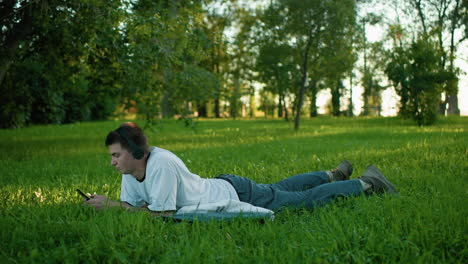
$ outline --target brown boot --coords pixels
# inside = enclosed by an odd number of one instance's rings
[[[397,194],[398,192],[396,188],[394,186],[383,174],[379,169],[371,165],[369,166],[368,166],[362,177],[358,178],[367,184],[371,185],[371,188],[367,191],[366,192]]]
[[[331,174],[332,174],[331,181],[340,181],[349,180],[350,177],[353,171],[353,168],[351,164],[346,160],[345,160],[340,164],[339,164],[337,168],[330,170]]]

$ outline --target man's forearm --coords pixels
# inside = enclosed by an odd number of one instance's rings
[[[158,217],[163,216],[170,217],[174,215],[175,211],[154,211],[148,210],[151,214],[153,216]]]
[[[120,203],[120,207],[125,209],[126,211],[135,212],[144,211],[148,212],[153,216],[171,216],[176,212],[174,211],[152,211],[150,210],[146,207],[147,206],[138,208],[139,207],[135,207],[126,202],[121,201]]]

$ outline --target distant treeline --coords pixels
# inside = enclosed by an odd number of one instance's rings
[[[381,1],[333,0],[308,0],[243,1],[227,0],[172,1],[136,0],[5,0],[0,3],[1,41],[0,54],[0,127],[13,128],[33,124],[63,123],[106,119],[120,113],[135,111],[149,121],[177,115],[186,117],[191,115],[221,117],[225,113],[234,118],[243,112],[251,116],[258,110],[274,112],[277,116],[295,120],[295,129],[299,128],[301,114],[317,116],[316,97],[321,89],[330,89],[332,97],[330,111],[334,115],[353,115],[353,101],[349,99],[348,110],[343,111],[343,98],[350,98],[353,87],[359,85],[364,87],[362,115],[380,114],[373,109],[380,109],[382,91],[391,85],[400,97],[400,115],[415,119],[420,125],[433,123],[437,113],[459,113],[457,102],[459,70],[453,65],[458,45],[467,38],[467,0],[444,1],[424,0],[392,1],[388,3],[412,18],[410,26],[399,23],[389,23],[384,14],[365,12],[372,5]],[[365,28],[376,23],[388,29],[388,39],[371,43],[366,39]],[[255,99],[255,83],[261,84],[259,105]],[[416,9],[418,16],[409,16]]]

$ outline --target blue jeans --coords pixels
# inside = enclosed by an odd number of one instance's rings
[[[337,197],[348,196],[357,196],[364,192],[362,186],[358,179],[344,181],[330,182],[327,173],[323,171],[295,175],[274,184],[259,184],[248,178],[227,174],[223,174],[216,177],[229,182],[235,189],[241,201],[257,206],[273,210],[279,209],[282,207],[298,207],[313,208],[325,205]]]

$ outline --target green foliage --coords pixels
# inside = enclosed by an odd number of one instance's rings
[[[119,9],[120,1],[111,0],[103,1],[77,1],[58,0],[49,2],[33,3],[22,2],[24,11],[17,11],[18,13],[25,12],[34,18],[30,28],[30,37],[20,40],[21,44],[16,54],[16,58],[1,85],[1,93],[9,95],[0,106],[0,110],[5,113],[1,118],[1,127],[19,127],[32,123],[64,123],[108,117],[114,110],[117,99],[113,90],[119,77],[115,69],[119,67],[116,52],[121,44],[117,28],[123,11]],[[10,19],[16,19],[13,15]]]
[[[224,15],[224,19],[230,22],[238,31],[234,39],[225,45],[227,54],[221,67],[225,69],[224,80],[224,94],[223,98],[229,103],[229,113],[231,117],[236,118],[241,114],[243,103],[240,98],[245,95],[254,96],[255,92],[253,84],[256,81],[257,71],[254,66],[259,59],[259,45],[257,37],[258,32],[259,18],[257,14],[259,10],[255,9],[253,5],[243,5],[239,2],[231,1],[231,11]],[[254,106],[250,104],[251,111],[255,110]]]
[[[127,77],[125,87],[123,91],[127,108],[136,106],[139,113],[149,120],[156,119],[161,115],[169,117],[175,114],[187,115],[191,113],[186,106],[189,101],[205,101],[216,96],[216,91],[220,85],[218,77],[213,74],[211,68],[204,67],[203,63],[207,58],[212,47],[213,43],[203,28],[203,16],[201,3],[197,1],[192,2],[156,1],[138,1],[128,6],[132,11],[126,20],[125,33],[128,39],[128,51],[124,66]]]
[[[329,30],[324,31],[324,39],[325,47],[320,54],[323,58],[324,75],[326,79],[326,83],[331,90],[333,111],[331,113],[335,116],[341,115],[340,104],[341,98],[344,92],[343,80],[345,76],[353,67],[357,57],[353,47],[354,37],[357,33],[356,30],[356,1],[350,0],[345,1],[330,1],[327,18]]]
[[[217,91],[221,85],[219,78],[213,73],[205,69],[192,64],[187,64],[189,65],[184,65],[184,69],[177,75],[176,80],[176,84],[178,88],[174,97],[178,100],[177,101],[182,107],[181,108],[182,114],[184,115],[193,114],[189,110],[182,106],[183,105],[184,102],[204,102],[210,100],[217,98],[216,97],[215,91]]]
[[[296,114],[296,130],[299,125],[299,119],[304,98],[309,88],[313,92],[312,97],[316,95],[319,87],[330,88],[334,99],[334,113],[338,115],[340,111],[339,99],[343,91],[341,83],[344,76],[352,67],[356,59],[352,47],[353,36],[355,32],[356,2],[352,0],[346,1],[315,1],[284,0],[280,1],[271,1],[261,17],[261,32],[257,37],[260,49],[259,59],[257,67],[263,80],[269,80],[267,88],[279,96],[280,100],[290,91],[294,96],[294,110]],[[278,71],[285,71],[285,73],[278,73]],[[306,86],[308,81],[312,84]]]
[[[364,56],[364,64],[361,69],[362,75],[361,81],[363,89],[363,102],[364,102],[362,114],[363,116],[374,115],[379,115],[380,111],[379,110],[381,106],[381,93],[384,88],[381,84],[381,79],[382,73],[384,69],[386,61],[382,42],[375,42],[369,44],[365,43]],[[371,108],[377,109],[377,111],[372,111]]]
[[[243,107],[243,96],[255,97],[254,81],[261,82],[271,98],[264,98],[264,102],[270,104],[270,99],[278,100],[263,108],[277,107],[278,115],[287,118],[288,108],[296,112],[297,129],[302,106],[308,96],[311,100],[310,115],[317,115],[315,101],[319,90],[329,88],[333,97],[331,114],[340,115],[340,98],[346,93],[342,80],[352,72],[356,58],[356,43],[360,43],[367,53],[367,43],[357,38],[367,23],[376,24],[381,18],[370,13],[359,22],[356,20],[360,5],[371,1],[339,0],[276,0],[253,4],[242,1],[220,1],[86,0],[82,1],[62,0],[39,1],[25,0],[13,1],[0,1],[0,94],[0,128],[21,127],[31,124],[68,123],[79,121],[106,119],[120,113],[136,113],[149,122],[155,122],[162,117],[191,116],[196,110],[201,117],[213,112],[216,118],[227,112],[233,117],[237,117]],[[458,91],[458,76],[461,72],[453,64],[457,45],[464,39],[452,40],[450,45],[444,43],[458,32],[466,18],[466,1],[418,1],[405,1],[402,6],[416,7],[418,12],[417,20],[427,26],[427,34],[438,41],[437,55],[440,68],[438,76],[416,77],[423,73],[411,67],[413,59],[419,56],[402,42],[402,27],[392,27],[393,49],[389,63],[382,63],[374,49],[366,58],[370,63],[364,67],[362,83],[364,87],[364,114],[368,113],[371,104],[380,105],[380,87],[375,66],[387,64],[387,74],[395,84],[401,98],[400,115],[414,116],[420,124],[430,124],[436,114],[426,109],[433,109],[435,90],[442,91],[452,100]],[[424,84],[426,78],[437,79],[436,86]],[[254,100],[250,100],[250,114],[254,112]],[[421,95],[415,96],[411,89],[418,90]],[[430,71],[432,66],[422,65]]]
[[[419,35],[436,40],[433,45],[437,47],[437,52],[439,68],[453,76],[448,78],[452,81],[447,81],[442,84],[442,91],[446,100],[440,100],[439,113],[443,115],[448,114],[454,114],[459,115],[460,111],[458,107],[458,77],[461,72],[455,65],[455,61],[457,49],[467,37],[463,37],[462,29],[467,26],[463,22],[466,12],[466,0],[437,1],[429,0],[412,0],[402,2],[402,9],[412,23],[408,25],[416,35]]]
[[[410,101],[412,106],[413,116],[419,125],[429,125],[435,122],[440,93],[442,92],[440,84],[444,82],[444,80],[440,78],[440,70],[437,68],[438,62],[437,50],[433,44],[433,43],[420,40],[412,44],[409,55],[411,60],[410,69],[411,78],[410,79],[409,84],[411,88],[410,97]]]
[[[260,110],[264,112],[265,113],[265,117],[269,116],[274,117],[275,107],[276,109],[275,104],[274,98],[271,92],[269,92],[266,90],[261,90],[259,95],[260,97],[260,104],[258,108]]]
[[[265,90],[270,92],[278,96],[278,117],[283,117],[283,111],[286,107],[284,99],[290,94],[294,92],[295,75],[296,75],[295,63],[292,55],[292,47],[287,44],[268,43],[268,42],[260,46],[260,51],[258,56],[256,68],[259,74],[258,78],[262,83],[266,84]]]
[[[148,119],[158,118],[161,112],[161,100],[166,99],[166,105],[178,113],[184,112],[188,94],[194,101],[213,97],[214,91],[219,85],[217,78],[211,74],[211,69],[202,70],[201,61],[207,59],[212,41],[202,29],[203,17],[201,2],[146,1],[142,0],[133,2],[116,0],[96,1],[78,1],[59,0],[50,2],[32,3],[23,3],[24,7],[12,8],[17,15],[10,18],[11,22],[27,20],[21,10],[25,10],[34,18],[28,37],[21,39],[21,45],[0,89],[8,97],[1,97],[1,127],[19,127],[33,123],[65,123],[88,120],[105,119],[113,114],[117,105],[123,104],[126,109],[135,108]],[[14,34],[14,28],[5,27],[1,30],[9,30]]]
[[[427,38],[421,38],[414,42],[406,49],[399,47],[393,49],[389,54],[389,62],[386,67],[385,71],[391,81],[394,83],[397,93],[400,97],[400,114],[405,117],[411,117],[420,125],[430,125],[434,123],[437,117],[438,105],[440,98],[440,94],[443,90],[443,84],[454,81],[455,76],[449,72],[444,71],[440,66],[438,51],[435,44]]]
[[[461,16],[460,20],[462,25],[465,25],[464,32],[464,39],[468,39],[468,1],[464,0],[462,0],[459,13]]]
[[[375,164],[396,185],[401,195],[397,197],[364,196],[342,200],[316,210],[284,211],[277,214],[275,220],[263,223],[244,219],[227,222],[200,222],[175,224],[151,217],[144,213],[131,213],[119,210],[97,211],[81,206],[82,201],[74,189],[79,188],[86,192],[104,194],[113,199],[119,199],[121,175],[110,166],[109,155],[103,143],[106,134],[119,125],[118,121],[80,123],[57,126],[32,126],[24,129],[0,130],[0,166],[2,170],[0,179],[0,238],[2,242],[0,257],[2,263],[129,262],[188,263],[465,263],[468,256],[466,248],[466,173],[468,164],[467,117],[443,118],[433,127],[418,127],[407,121],[396,118],[319,118],[303,119],[301,131],[291,131],[291,125],[280,120],[259,120],[245,121],[207,120],[197,122],[197,130],[186,129],[182,123],[175,121],[165,121],[164,129],[157,131],[147,131],[151,144],[171,150],[183,160],[191,171],[203,177],[210,178],[222,173],[232,173],[251,178],[260,183],[276,182],[294,174],[333,168],[344,159],[351,160],[355,169],[352,178],[360,177],[368,164]]]

